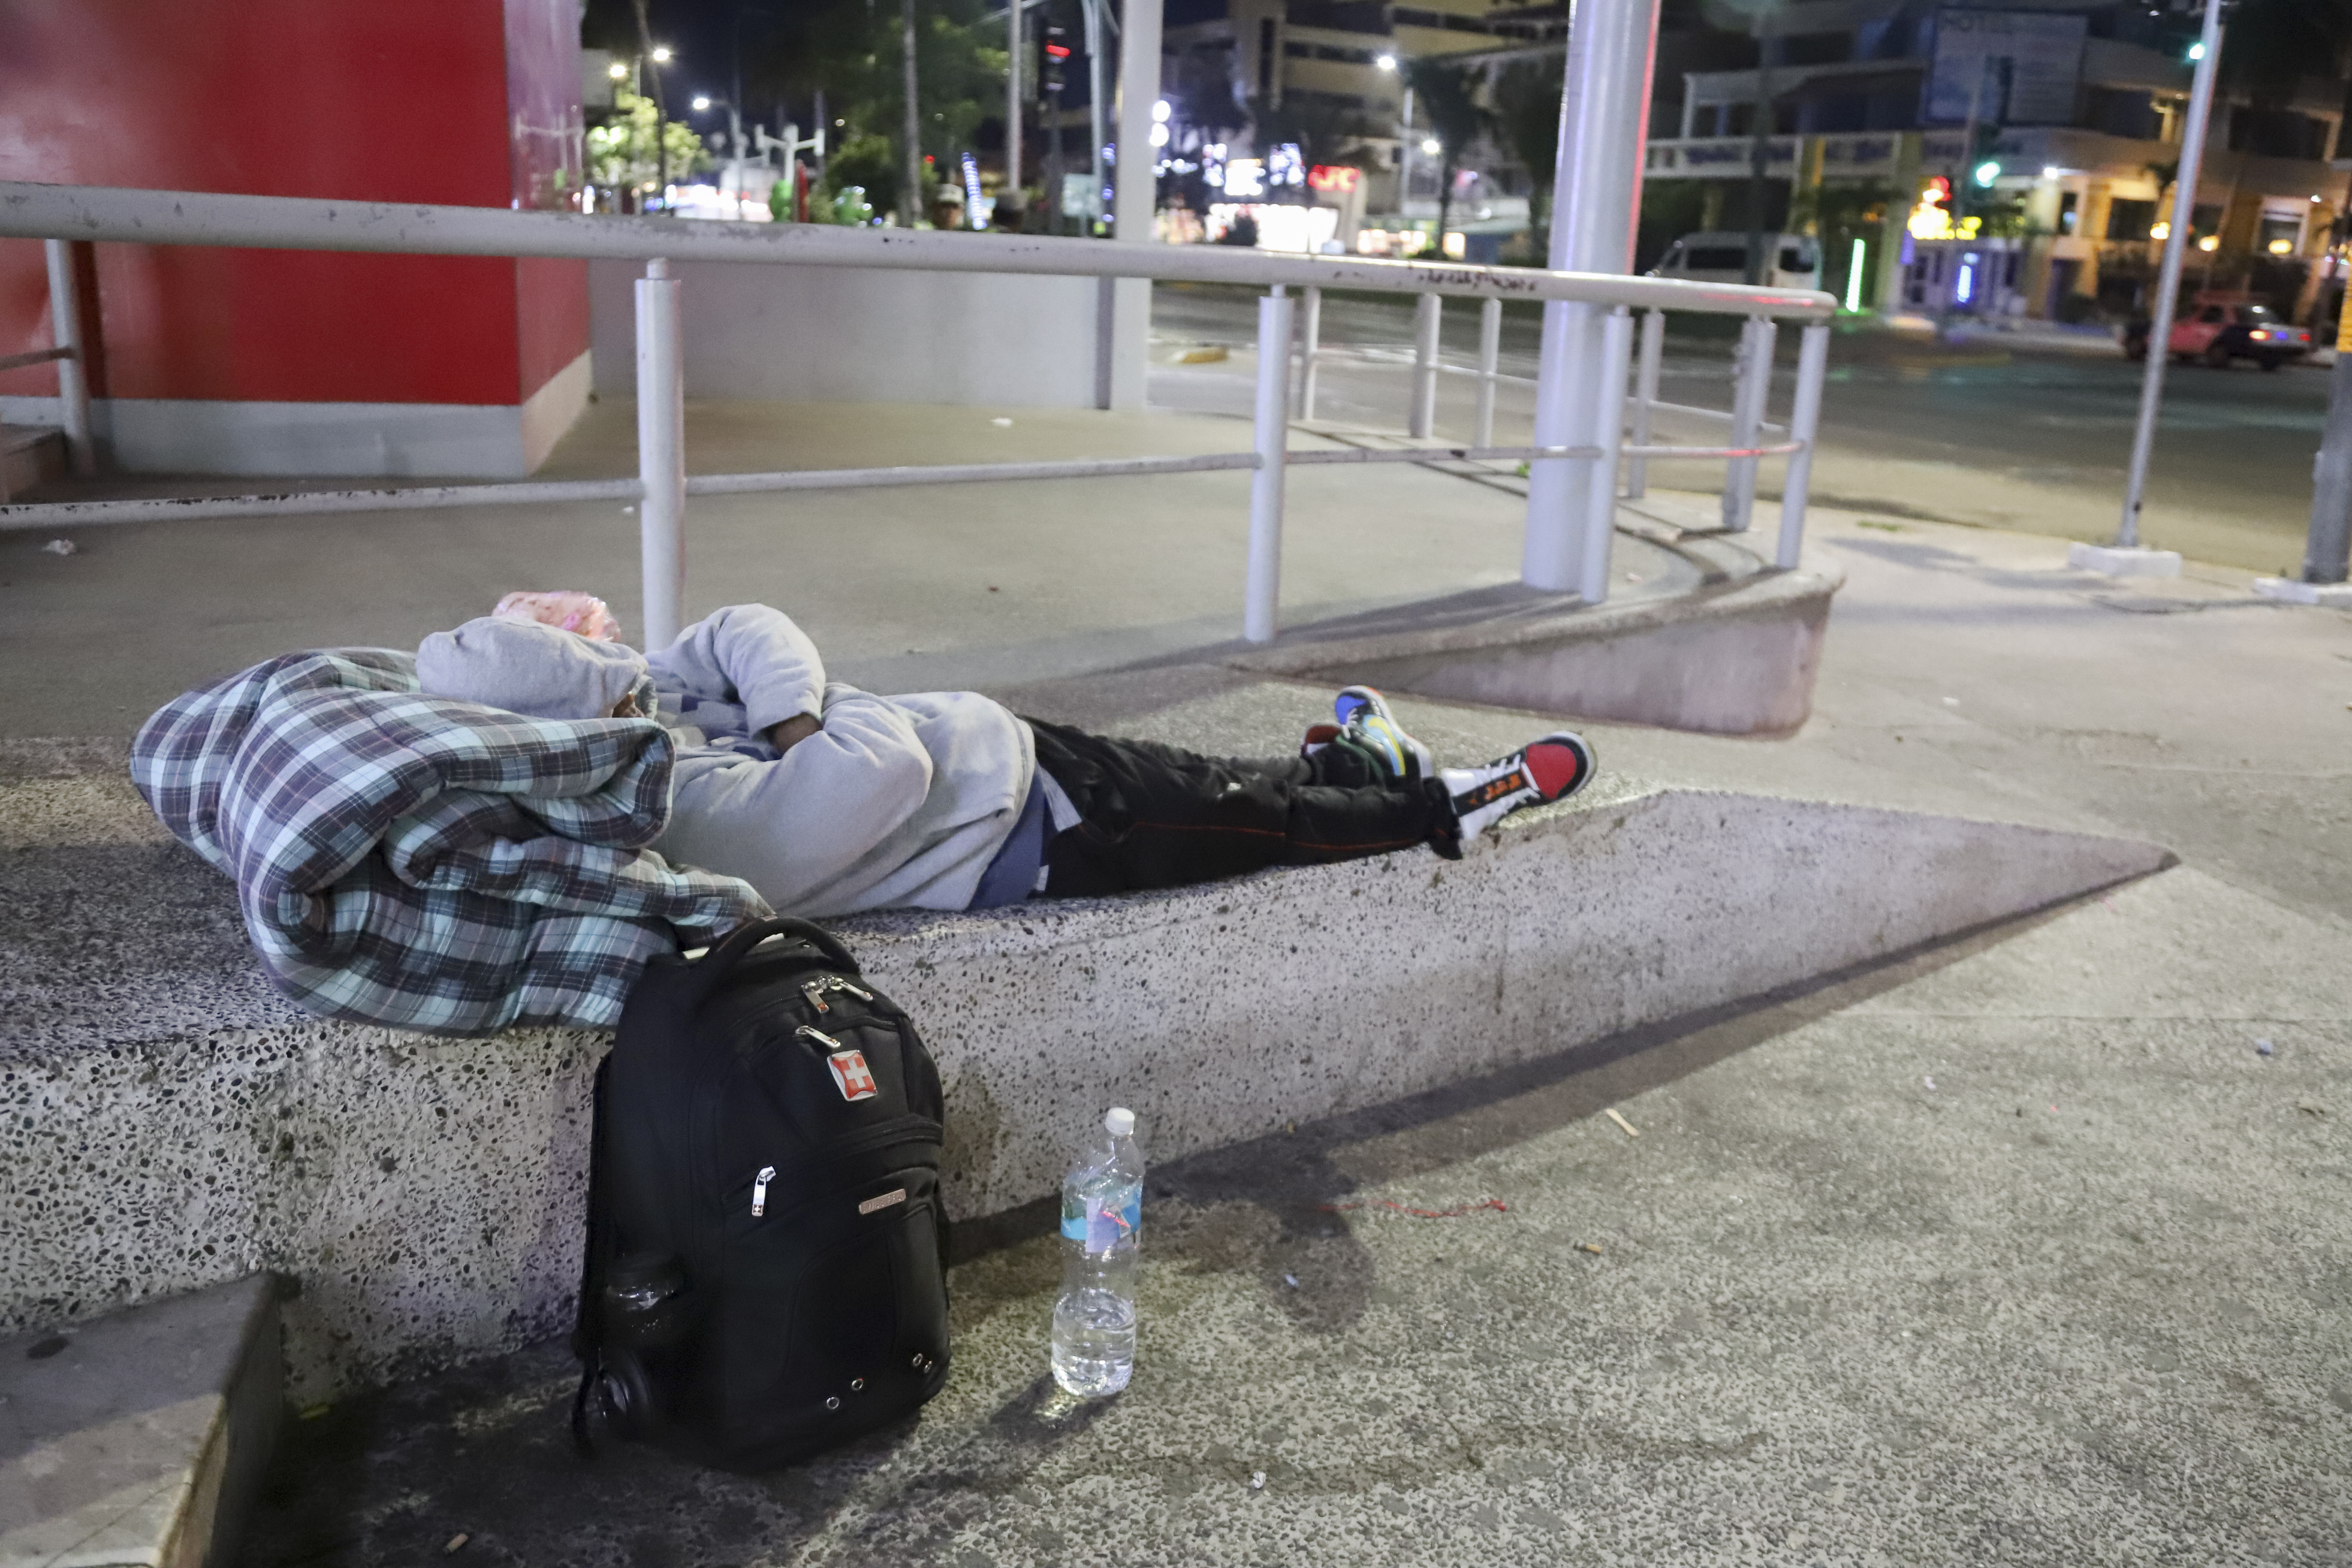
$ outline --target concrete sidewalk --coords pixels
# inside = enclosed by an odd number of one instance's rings
[[[634,1453],[582,1467],[562,1427],[569,1363],[551,1345],[313,1414],[287,1445],[247,1563],[2340,1563],[2352,1531],[2352,1144],[2351,616],[2264,604],[2226,569],[2153,590],[2068,573],[2053,540],[1832,510],[1815,514],[1814,547],[1844,573],[1811,722],[1780,742],[1593,726],[1612,773],[2103,831],[2168,844],[2183,865],[2075,907],[1481,1081],[1154,1170],[1138,1382],[1116,1403],[1073,1410],[1043,1378],[1055,1243],[1010,1226],[955,1272],[956,1376],[919,1424],[772,1478],[724,1478]],[[693,605],[769,597],[803,615],[843,675],[880,688],[976,684],[1036,712],[1224,751],[1285,746],[1328,695],[1223,665],[1239,605],[1238,479],[698,502]],[[9,539],[0,574],[1,735],[120,737],[187,682],[306,642],[412,642],[512,584],[563,579],[606,592],[635,622],[633,517],[588,507],[557,512],[89,531],[64,559]],[[1517,561],[1517,500],[1492,485],[1407,468],[1330,479],[1294,512],[1289,597],[1297,614],[1330,613],[1507,579]],[[701,412],[698,465],[742,468],[986,456],[1037,435],[1073,451],[1227,449],[1245,432],[1216,418],[991,417],[988,411]],[[1402,717],[1447,759],[1494,754],[1544,721],[1495,710],[1408,700]],[[1620,576],[1720,571],[1704,556],[1621,539]],[[614,463],[622,411],[603,406],[568,471]],[[1764,907],[1751,917],[1802,930],[1809,910]]]
[[[554,1346],[330,1410],[301,1429],[247,1562],[419,1562],[465,1532],[465,1555],[590,1563],[1286,1563],[1336,1555],[1368,1563],[2334,1563],[2352,1533],[2352,1024],[2351,616],[2263,605],[2226,571],[2153,593],[2070,574],[2051,540],[1828,514],[1819,547],[1846,570],[1812,723],[1785,742],[1596,727],[1606,766],[1657,777],[2158,837],[2186,864],[2075,908],[1513,1074],[1156,1170],[1150,1194],[1140,1371],[1119,1401],[1074,1410],[1043,1377],[1056,1244],[1041,1237],[985,1252],[955,1271],[958,1373],[919,1425],[772,1478],[723,1478],[635,1454],[580,1467],[562,1427],[569,1363]],[[1199,743],[1277,742],[1318,693],[1182,661],[999,688],[1037,711]],[[1530,721],[1493,710],[1409,700],[1403,716],[1444,754],[1492,750]]]
[[[786,606],[814,636],[836,678],[884,691],[993,685],[1077,675],[1157,657],[1197,657],[1239,639],[1247,531],[1248,475],[1233,473],[696,498],[688,507],[688,615],[752,599]],[[414,647],[424,634],[482,614],[509,587],[580,586],[607,598],[630,631],[641,626],[635,509],[618,502],[109,526],[69,531],[72,555],[47,554],[44,534],[0,533],[0,658],[14,679],[0,709],[0,737],[127,735],[173,694],[292,647],[358,644]],[[1289,480],[1282,600],[1287,626],[1517,580],[1524,513],[1517,495],[1410,465],[1294,470]],[[1248,422],[1199,414],[696,403],[688,409],[690,473],[1249,451]],[[1754,558],[1735,545],[1701,541],[1669,550],[1637,539],[1620,542],[1619,595],[1665,595],[1756,570]],[[634,405],[597,403],[542,472],[550,479],[635,474]],[[119,479],[72,493],[192,493],[251,487]]]

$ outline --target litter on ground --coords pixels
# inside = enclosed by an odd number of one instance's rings
[[[1630,1137],[1639,1137],[1639,1132],[1620,1112],[1613,1108],[1605,1109],[1604,1114],[1614,1122]]]

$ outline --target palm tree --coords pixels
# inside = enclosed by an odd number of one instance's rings
[[[1564,81],[1562,72],[1548,62],[1518,61],[1504,68],[1495,87],[1493,127],[1530,175],[1529,224],[1536,256],[1546,256],[1549,201],[1556,167]]]
[[[1423,112],[1427,115],[1441,149],[1442,172],[1437,240],[1442,250],[1449,221],[1455,177],[1464,153],[1486,129],[1490,117],[1476,101],[1469,71],[1441,58],[1422,58],[1407,63],[1405,76]]]

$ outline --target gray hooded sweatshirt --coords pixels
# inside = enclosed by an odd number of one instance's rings
[[[964,910],[1018,819],[1035,772],[1034,738],[1027,725],[998,703],[971,691],[877,697],[825,679],[819,651],[786,615],[764,605],[740,605],[718,611],[651,656],[531,623],[484,618],[429,639],[419,651],[419,678],[426,691],[549,717],[583,718],[603,715],[650,669],[662,722],[679,741],[669,826],[654,847],[670,860],[746,879],[781,912],[828,917],[887,908]],[[818,716],[822,728],[780,756],[760,732],[803,713]]]

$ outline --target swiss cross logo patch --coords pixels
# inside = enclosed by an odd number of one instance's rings
[[[832,1054],[825,1060],[845,1100],[853,1102],[877,1096],[878,1088],[861,1051],[848,1050]]]

